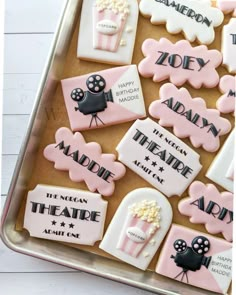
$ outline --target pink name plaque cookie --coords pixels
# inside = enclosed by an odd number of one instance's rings
[[[235,128],[230,134],[227,139],[223,146],[215,158],[211,165],[206,174],[206,176],[217,184],[221,186],[228,191],[233,192],[234,190],[234,158],[235,136]]]
[[[226,75],[220,79],[220,81],[219,88],[223,95],[219,98],[216,105],[218,110],[222,113],[226,114],[229,113],[233,113],[235,112],[236,92],[236,76]]]
[[[154,82],[160,82],[168,79],[177,86],[180,86],[187,82],[196,89],[203,87],[212,88],[219,84],[219,75],[215,69],[222,64],[222,54],[216,50],[210,50],[204,45],[193,47],[191,45],[188,41],[184,40],[179,41],[175,44],[165,38],[162,38],[158,41],[151,39],[146,39],[142,46],[142,51],[145,57],[140,63],[138,67],[140,74],[144,77],[148,78],[152,77]]]
[[[171,224],[173,214],[172,209],[167,199],[159,192],[150,188],[141,188],[130,192],[123,200],[120,205],[113,218],[99,247],[110,254],[134,266],[143,270],[146,270],[164,238]]]
[[[217,7],[219,8],[226,14],[233,12],[233,16],[236,16],[236,1],[234,0],[217,0]]]
[[[192,98],[188,90],[184,88],[178,89],[174,85],[169,83],[162,86],[160,90],[160,100],[152,102],[149,108],[149,112],[152,117],[160,119],[159,124],[164,127],[172,127],[175,135],[180,138],[184,138],[189,137],[194,147],[198,148],[202,146],[207,151],[214,152],[220,148],[220,136],[224,135],[230,131],[231,125],[227,119],[220,117],[219,111],[215,109],[208,109],[205,100],[199,97],[197,98]]]
[[[232,276],[232,244],[222,239],[181,226],[173,224],[166,240],[157,264],[156,272],[160,274],[187,284],[215,292],[217,293],[226,294],[231,282]]]
[[[62,80],[62,86],[66,107],[70,122],[71,128],[74,131],[105,127],[107,126],[134,120],[138,118],[146,117],[146,114],[142,90],[142,89],[136,65],[132,65],[110,69],[87,75]]]
[[[181,214],[185,215],[190,217],[190,222],[198,224],[205,224],[205,227],[209,233],[213,234],[222,233],[225,239],[231,242],[233,239],[233,194],[229,192],[224,192],[220,193],[216,187],[212,184],[208,184],[206,185],[199,181],[195,181],[190,185],[189,192],[189,197],[184,199],[179,202],[178,208]]]
[[[138,3],[136,0],[87,0],[83,2],[81,16],[80,27],[77,56],[82,59],[96,61],[111,64],[123,65],[127,64],[131,64],[133,53],[137,27],[138,18],[139,14]]]
[[[24,228],[28,230],[31,236],[40,238],[78,244],[89,245],[94,245],[96,241],[102,240],[107,207],[107,201],[102,200],[101,195],[82,190],[44,185],[37,185],[34,190],[30,191],[28,194],[24,220]]]
[[[140,176],[159,190],[169,197],[176,195],[181,196],[200,171],[202,167],[199,161],[200,156],[184,143],[158,124],[148,118],[144,120],[137,120],[128,131],[124,137],[116,148],[119,154],[119,160]]]
[[[231,74],[236,74],[236,61],[235,57],[236,47],[236,18],[231,18],[231,19],[228,24],[224,26],[222,33],[222,47],[223,59],[223,63]]]
[[[172,34],[176,34],[182,32],[187,39],[192,42],[196,40],[203,44],[209,44],[213,42],[215,38],[214,28],[219,26],[222,24],[224,17],[223,13],[218,9],[211,6],[211,0],[145,0],[141,0],[140,5],[140,12],[145,16],[151,18],[151,23],[156,25],[166,23],[166,28],[168,32]]]
[[[123,177],[126,171],[125,167],[120,163],[115,161],[115,155],[111,154],[103,154],[101,147],[98,143],[94,142],[86,143],[81,133],[77,132],[74,134],[67,128],[63,127],[58,129],[55,136],[55,143],[48,145],[44,150],[44,155],[46,159],[55,163],[54,167],[59,170],[69,171],[69,176],[72,181],[77,182],[85,181],[90,191],[94,192],[97,191],[105,196],[109,196],[113,194],[115,187],[114,181]]]

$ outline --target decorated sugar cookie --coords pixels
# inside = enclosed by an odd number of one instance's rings
[[[229,192],[224,192],[220,193],[216,187],[212,184],[208,184],[206,185],[199,181],[195,181],[190,185],[189,192],[189,197],[181,200],[178,205],[178,208],[181,214],[185,215],[190,217],[190,222],[199,224],[204,224],[208,232],[212,234],[222,233],[225,239],[232,243],[233,237],[233,194]]]
[[[217,8],[211,6],[211,0],[145,0],[141,0],[140,5],[140,12],[145,16],[151,18],[151,22],[156,25],[166,23],[166,27],[168,32],[172,34],[183,32],[186,38],[191,42],[195,41],[196,39],[202,44],[210,44],[215,40],[215,35],[214,28],[220,26],[224,20],[224,16],[222,12]]]
[[[130,192],[123,200],[120,205],[113,218],[99,247],[108,253],[134,266],[143,270],[146,270],[154,255],[158,249],[166,234],[171,224],[173,214],[172,209],[167,199],[159,192],[150,188],[141,188]]]
[[[212,88],[218,85],[219,81],[219,75],[216,70],[222,62],[222,54],[216,50],[210,50],[204,45],[193,47],[191,45],[188,41],[184,40],[179,41],[175,44],[165,38],[162,38],[158,41],[151,39],[147,39],[143,42],[142,51],[145,57],[139,64],[138,68],[141,75],[147,78],[153,78],[153,82],[160,82],[168,79],[177,86],[180,86],[187,82],[196,89],[202,88],[200,87]]]
[[[181,196],[200,171],[202,167],[199,161],[200,156],[183,142],[158,124],[148,118],[144,120],[138,120],[132,125],[119,144],[116,149],[118,151],[119,155],[118,159],[140,176],[164,194],[169,197],[176,195]]]
[[[129,121],[136,120],[134,119],[145,117],[146,113],[140,80],[136,65],[129,66],[119,67],[82,76],[61,80],[64,98],[72,131],[77,131],[89,129],[100,128]]]
[[[83,4],[81,16],[79,37],[78,44],[78,50],[77,54],[79,58],[112,64],[122,65],[127,64],[131,64],[136,34],[138,18],[139,13],[137,0],[85,0]]]
[[[222,113],[226,114],[229,113],[233,113],[235,112],[236,94],[236,76],[226,75],[220,79],[220,81],[219,88],[223,95],[219,98],[216,105],[218,110]]]
[[[63,127],[58,129],[55,136],[55,143],[48,145],[44,150],[44,155],[46,159],[55,163],[54,167],[59,170],[69,171],[69,176],[72,181],[77,182],[85,181],[90,191],[94,192],[97,191],[105,196],[109,196],[113,194],[115,187],[114,181],[123,177],[126,171],[125,167],[120,163],[115,161],[115,155],[111,154],[102,154],[102,150],[99,144],[94,142],[86,143],[81,133],[77,132],[74,134],[67,128]]]
[[[236,16],[236,1],[234,0],[217,0],[217,7],[219,8],[226,14],[233,12],[233,16]]]
[[[215,158],[211,165],[206,174],[206,176],[217,184],[221,186],[228,191],[233,192],[234,190],[234,157],[235,135],[235,130],[233,130],[230,134],[223,146]]]
[[[214,152],[220,148],[220,136],[227,134],[231,128],[231,124],[227,119],[220,117],[219,111],[215,109],[208,109],[205,100],[199,97],[193,99],[187,89],[183,88],[179,89],[172,84],[168,83],[163,85],[160,90],[160,100],[157,100],[152,103],[149,108],[149,112],[152,117],[159,119],[159,124],[164,127],[172,127],[175,135],[180,138],[184,138],[189,137],[194,147],[198,148],[202,146],[207,151]]]
[[[24,228],[28,230],[31,236],[46,239],[85,245],[94,245],[96,241],[102,240],[107,207],[107,201],[102,200],[101,195],[82,190],[44,185],[37,185],[36,188],[28,193],[24,221]]]
[[[228,69],[229,73],[236,74],[236,61],[235,57],[236,49],[236,18],[231,18],[230,22],[226,25],[224,27],[222,33],[222,49],[223,59],[223,63],[226,67]]]
[[[218,293],[223,294],[227,294],[232,278],[232,244],[222,239],[181,226],[173,224],[167,237],[158,260],[156,271],[158,273],[181,282]]]

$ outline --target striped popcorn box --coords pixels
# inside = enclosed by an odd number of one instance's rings
[[[132,205],[129,209],[129,213],[123,228],[122,233],[117,245],[117,249],[118,249],[127,254],[133,257],[138,257],[145,247],[150,241],[152,237],[156,232],[160,226],[160,207],[158,206],[156,201],[147,201],[145,200],[140,203]]]
[[[97,0],[93,8],[93,47],[96,49],[108,51],[113,52],[117,51],[121,41],[122,34],[124,30],[127,18],[129,14],[129,6],[127,1],[117,0],[116,1],[112,0]]]

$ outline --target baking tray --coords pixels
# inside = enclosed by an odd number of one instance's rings
[[[60,107],[56,104],[64,104],[59,83],[61,79],[79,75],[79,71],[87,73],[101,69],[111,68],[111,66],[78,61],[75,56],[76,52],[80,10],[81,9],[82,0],[68,0],[65,4],[40,84],[27,132],[21,149],[9,191],[2,217],[1,230],[1,236],[5,244],[10,248],[15,251],[56,263],[140,288],[159,294],[187,294],[213,294],[213,293],[178,282],[157,274],[153,270],[157,260],[157,256],[153,259],[152,266],[149,271],[144,272],[122,262],[115,260],[99,251],[97,247],[93,249],[86,247],[64,244],[47,240],[31,238],[27,231],[22,231],[22,218],[24,211],[24,203],[28,190],[33,188],[37,181],[34,177],[35,173],[35,167],[44,171],[50,166],[51,179],[49,180],[41,175],[40,183],[72,187],[67,175],[53,169],[51,164],[45,160],[40,162],[38,156],[42,147],[42,138],[48,137],[47,144],[53,141],[55,131],[59,128],[68,124],[68,117],[65,123],[66,110],[61,113]],[[108,127],[101,131],[91,130],[84,133],[89,142],[96,136],[100,136],[98,141],[102,143],[106,132],[115,131],[121,133],[128,129],[131,123]],[[158,97],[159,87],[149,79],[142,79],[143,89],[149,89],[151,96],[144,92],[147,107],[153,99]],[[118,181],[116,191],[117,199],[110,201],[113,205],[109,207],[110,213],[107,219],[108,223],[124,195],[124,190],[121,195]],[[201,160],[205,167],[200,176],[203,180],[207,168],[217,153],[210,154],[201,150]],[[150,186],[146,182],[128,170],[129,176],[132,176],[132,182],[129,186],[137,187],[137,178],[139,187]],[[175,222],[204,231],[204,227],[200,225],[191,225],[186,217],[183,222],[180,214],[176,213]],[[144,38],[137,38],[134,62],[142,59],[141,46]],[[179,39],[182,35],[172,36],[166,32],[165,27],[160,26],[161,35],[174,41]],[[209,97],[208,90],[204,89],[200,91],[203,97],[208,97],[208,107],[214,107],[215,101]],[[145,32],[155,39],[152,33],[154,26],[146,20],[150,29]],[[144,19],[140,16],[139,31],[143,33],[143,25]],[[171,198],[172,206],[176,207],[179,197]],[[218,89],[210,91],[216,99],[219,94]],[[221,66],[220,75],[226,74],[226,70]],[[199,91],[191,89],[191,93],[197,96]],[[72,51],[74,60],[67,60]],[[222,145],[227,136],[225,136],[220,140]],[[113,144],[115,145],[122,137],[118,137]],[[216,32],[219,39],[220,33],[220,27]],[[59,97],[58,102],[52,99],[55,96]],[[231,116],[224,116],[232,121]],[[187,143],[191,145],[188,140],[183,140]],[[52,130],[48,130],[48,123]],[[114,153],[114,146],[110,147]],[[79,188],[86,188],[81,184]],[[74,188],[79,186],[73,184]]]

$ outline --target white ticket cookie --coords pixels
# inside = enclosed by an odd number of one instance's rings
[[[230,22],[226,25],[224,27],[222,33],[222,47],[223,59],[223,63],[231,74],[236,74],[236,60],[235,56],[236,50],[236,18],[231,18]]]

